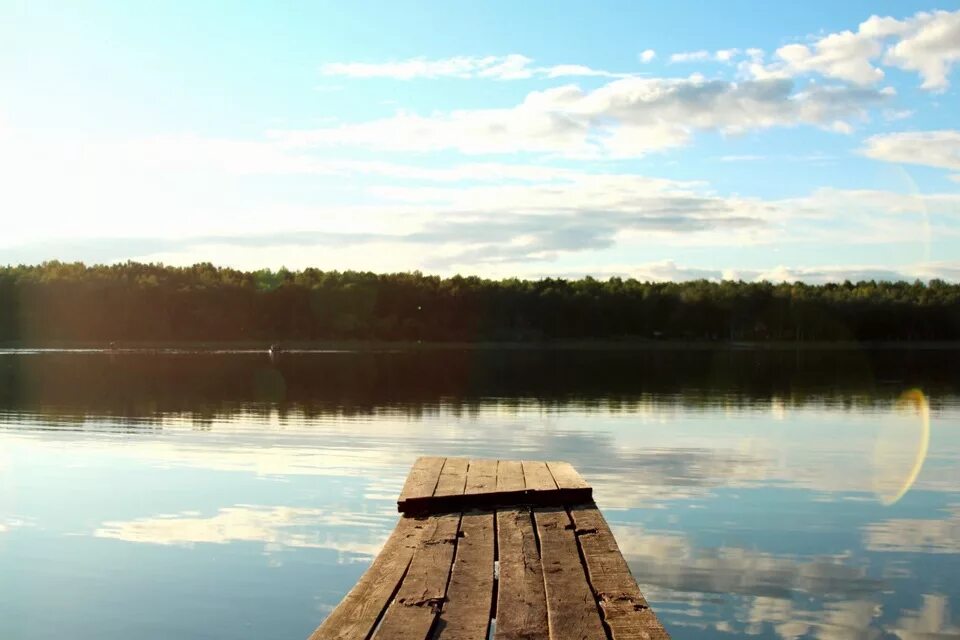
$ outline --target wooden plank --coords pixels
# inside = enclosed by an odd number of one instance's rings
[[[556,483],[545,462],[523,460],[522,465],[527,490],[535,491],[554,490],[558,488]]]
[[[437,485],[442,468],[446,458],[425,456],[417,458],[404,484],[398,503],[412,498],[432,496]]]
[[[461,458],[445,458],[432,495],[416,495],[412,492],[404,494],[398,502],[398,510],[406,514],[417,515],[477,509],[490,509],[522,505],[555,506],[584,503],[592,500],[592,490],[572,468],[566,469],[562,463],[555,463],[565,486],[559,489],[547,463],[486,460],[467,461]],[[420,483],[432,476],[421,462],[416,473]],[[461,478],[460,473],[465,473],[465,478]]]
[[[542,568],[530,512],[526,508],[503,509],[497,512],[497,541],[500,567],[496,619],[496,628],[494,640],[548,640],[549,634]]]
[[[525,490],[525,485],[521,461],[512,461],[500,460],[497,469],[497,492],[520,491]]]
[[[590,486],[569,462],[558,461],[549,461],[547,465],[559,489],[574,489],[589,488]]]
[[[495,524],[493,512],[467,512],[462,516],[455,558],[446,595],[447,601],[444,605],[433,638],[445,640],[487,640],[494,587],[494,566]]]
[[[467,475],[467,480],[464,495],[486,494],[496,492],[497,464],[498,460],[470,460]]]
[[[381,615],[387,607],[394,592],[399,584],[426,529],[426,521],[409,518],[401,518],[385,545],[368,569],[339,605],[313,633],[308,640],[354,640],[367,638]]]
[[[463,494],[466,483],[468,464],[469,461],[465,458],[447,458],[442,468],[436,488],[433,494],[435,496],[440,496],[459,495]]]
[[[585,569],[581,561],[577,542],[572,523],[566,511],[561,508],[538,508],[533,511],[539,536],[551,640],[601,640],[607,637],[600,616],[596,599],[588,583]]]
[[[529,490],[498,492],[412,498],[398,504],[398,510],[407,515],[425,515],[477,509],[492,509],[516,506],[556,506],[584,504],[591,500],[592,489],[556,489],[536,491]]]
[[[571,509],[570,513],[576,526],[577,539],[582,549],[594,595],[600,604],[603,617],[611,632],[613,640],[667,640],[671,638],[648,605],[629,569],[605,520],[595,505]]]
[[[425,640],[444,600],[455,550],[460,517],[460,513],[434,516],[426,520],[427,527],[411,560],[407,572],[393,601],[387,609],[373,637],[385,640]]]

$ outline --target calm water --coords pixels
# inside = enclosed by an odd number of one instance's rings
[[[0,353],[0,639],[305,638],[361,575],[395,523],[395,500],[410,464],[420,454],[570,460],[588,478],[641,587],[675,638],[940,638],[960,635],[960,351],[811,352],[665,351],[631,352],[445,352],[284,354],[274,363],[263,353]]]

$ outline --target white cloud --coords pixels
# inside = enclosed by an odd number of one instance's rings
[[[712,53],[706,50],[699,50],[675,53],[670,56],[670,63],[680,63],[703,62],[711,61],[725,63],[731,62],[734,58],[740,54],[740,50],[735,48],[717,50]]]
[[[510,54],[485,67],[481,68],[477,71],[477,75],[482,78],[490,78],[502,80],[513,80],[526,79],[532,77],[535,71],[530,68],[531,59],[519,54]]]
[[[865,118],[869,107],[883,103],[892,93],[891,89],[815,86],[799,90],[788,79],[733,82],[692,77],[685,79],[645,78],[634,77],[615,80],[588,92],[572,84],[530,93],[520,104],[510,108],[462,110],[424,116],[405,112],[383,119],[308,130],[271,132],[275,139],[292,147],[327,146],[357,146],[396,151],[429,151],[454,150],[469,154],[550,153],[572,156],[638,157],[654,151],[686,144],[696,130],[735,133],[781,126],[811,125],[843,132],[850,131],[850,122]]]
[[[706,50],[699,50],[695,51],[690,51],[677,53],[670,55],[670,62],[675,63],[684,63],[702,61],[706,61],[710,59],[710,53]]]
[[[755,78],[783,77],[807,73],[814,73],[863,85],[871,85],[883,81],[885,74],[879,63],[917,72],[923,80],[923,89],[942,91],[949,86],[949,74],[952,67],[960,58],[960,10],[954,11],[919,12],[912,17],[901,20],[890,17],[873,16],[861,23],[856,31],[847,30],[822,36],[809,44],[790,44],[775,50],[777,61],[764,65],[759,54],[741,68]]]
[[[541,274],[573,271],[563,260],[579,252],[578,265],[591,264],[590,273],[618,273],[653,280],[733,277],[815,281],[853,279],[960,278],[960,269],[953,263],[823,265],[817,260],[787,268],[742,270],[728,262],[702,266],[661,258],[623,266],[621,257],[604,262],[608,250],[645,252],[650,246],[774,246],[778,243],[835,242],[842,236],[860,243],[924,243],[932,232],[944,238],[959,231],[944,225],[960,218],[960,193],[905,194],[879,190],[821,189],[803,198],[775,200],[715,194],[707,184],[622,173],[596,173],[553,165],[480,162],[430,167],[378,161],[334,160],[274,140],[236,141],[181,136],[50,148],[28,138],[0,150],[0,163],[10,185],[0,193],[0,209],[21,212],[8,222],[0,239],[5,260],[30,262],[51,257],[109,262],[133,257],[176,264],[194,262],[215,253],[224,264],[248,267],[279,264],[390,271],[412,269],[499,275]],[[276,175],[330,176],[338,198],[303,204],[276,197],[271,187],[268,201],[257,200],[256,184],[269,186]],[[600,101],[609,112],[633,108],[610,97]],[[63,176],[56,190],[42,188],[51,171]],[[194,194],[195,184],[219,185],[207,198]],[[936,221],[939,227],[926,226],[918,216]]]
[[[808,72],[815,72],[826,76],[850,81],[859,84],[867,85],[879,82],[885,77],[883,71],[871,64],[871,60],[879,56],[882,50],[880,42],[873,38],[863,37],[849,31],[831,34],[815,42],[812,47],[801,44],[791,44],[777,49],[776,55],[785,65],[788,72],[792,75]]]
[[[960,130],[938,130],[936,131],[903,132],[875,135],[867,139],[861,153],[868,157],[889,162],[915,164],[960,171]]]
[[[735,48],[730,49],[717,50],[714,54],[714,59],[719,62],[728,62],[730,61],[739,54],[739,50]]]
[[[923,89],[942,90],[949,86],[948,76],[952,67],[960,58],[960,10],[954,12],[938,11],[931,13],[918,13],[912,20],[901,23],[903,27],[901,40],[889,48],[884,58],[884,62],[900,68],[918,72],[923,79]]]
[[[572,64],[564,64],[538,69],[538,73],[542,73],[548,78],[571,77],[603,77],[612,78],[629,77],[630,74],[618,73],[594,69],[584,65]]]
[[[538,77],[550,78],[583,76],[624,77],[630,74],[617,73],[596,69],[580,64],[563,64],[551,66],[534,66],[532,58],[519,54],[511,54],[503,56],[458,56],[439,59],[413,58],[404,60],[372,63],[364,62],[332,62],[321,65],[321,73],[327,76],[336,76],[356,78],[386,78],[400,80],[451,78],[485,78],[499,80],[522,80]]]
[[[704,49],[674,53],[668,58],[671,63],[718,62],[731,63],[738,57],[747,56],[739,65],[742,73],[753,79],[779,79],[804,74],[815,74],[866,86],[877,84],[886,78],[882,65],[916,72],[922,77],[924,89],[942,91],[948,87],[950,71],[960,59],[960,10],[924,12],[902,19],[873,15],[853,30],[845,30],[821,36],[804,43],[792,43],[779,48],[773,53],[773,62],[765,62],[764,52],[756,48],[730,48],[711,51]],[[360,78],[390,78],[404,80],[419,78],[489,78],[503,80],[519,80],[540,77],[552,78],[570,76],[626,77],[630,75],[595,69],[581,64],[565,64],[553,66],[534,66],[532,58],[515,53],[502,56],[456,56],[438,59],[417,58],[383,62],[330,62],[321,66],[324,75]],[[657,56],[654,50],[648,49],[637,56],[642,63],[649,63]]]
[[[711,280],[718,280],[722,278],[722,272],[719,270],[678,265],[673,259],[654,262],[631,266],[627,268],[627,275],[641,281],[683,281],[704,279]]]
[[[935,278],[955,281],[960,279],[960,262],[921,263],[909,264],[893,267],[883,264],[839,265],[795,266],[780,265],[765,269],[722,269],[722,279],[734,280],[782,282],[794,282],[798,281],[815,284],[836,283],[847,281],[853,282],[874,280],[879,281],[911,281],[918,279],[926,281]]]
[[[659,261],[634,264],[598,264],[561,275],[570,278],[581,278],[587,275],[601,279],[612,277],[634,278],[641,281],[674,282],[705,279],[712,281],[731,280],[783,282],[829,283],[854,282],[865,280],[890,281],[911,281],[918,279],[925,281],[935,278],[953,281],[960,281],[960,262],[938,262],[907,264],[893,268],[882,264],[795,266],[780,265],[763,269],[707,267],[684,265],[668,259]],[[555,275],[544,273],[539,276]]]
[[[390,78],[400,80],[408,80],[416,78],[438,78],[443,77],[466,78],[475,77],[484,71],[510,66],[514,69],[526,67],[531,60],[527,57],[516,54],[505,56],[490,56],[478,57],[458,56],[449,58],[429,60],[424,58],[416,58],[399,61],[375,63],[353,62],[333,62],[324,64],[321,68],[322,74],[330,76],[342,76],[358,78]]]

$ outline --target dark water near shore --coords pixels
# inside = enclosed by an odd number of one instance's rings
[[[569,460],[586,476],[644,592],[675,638],[960,638],[960,351],[813,351],[449,351],[289,353],[274,359],[252,353],[0,353],[0,639],[305,638],[356,581],[395,524],[395,498],[412,460],[422,454]]]

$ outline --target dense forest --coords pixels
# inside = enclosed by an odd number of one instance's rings
[[[40,265],[0,267],[0,342],[28,345],[73,342],[289,341],[294,342],[341,340],[432,341],[672,340],[829,341],[960,340],[960,285],[942,282],[865,282],[817,285],[761,282],[642,282],[631,279],[590,279],[494,280],[459,276],[443,278],[415,273],[378,274],[363,272],[265,270],[245,272],[204,263],[184,268],[135,263],[89,266],[79,263],[46,262]]]

